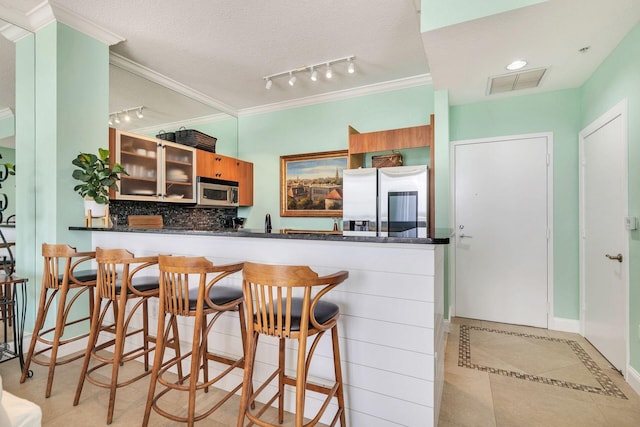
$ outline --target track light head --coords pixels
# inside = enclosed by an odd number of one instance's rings
[[[347,70],[349,74],[353,74],[355,71],[355,65],[352,60],[352,58],[349,58],[348,61],[348,66]]]
[[[143,108],[141,107],[137,110],[136,111],[136,115],[138,119],[142,119],[144,117],[142,111]]]
[[[333,74],[332,75],[332,70],[330,64],[331,63],[327,63],[326,65],[326,69],[325,76],[327,79],[331,79]]]
[[[267,90],[271,89],[272,85],[273,84],[271,79],[269,78],[266,79],[265,89],[267,89]]]
[[[130,122],[131,120],[131,118],[128,111],[126,111],[124,117],[125,122]]]
[[[113,121],[112,116],[109,116],[108,124],[111,126],[113,125]]]
[[[315,82],[318,78],[318,75],[317,70],[314,69],[314,67],[311,67],[311,74],[310,79]]]
[[[119,115],[116,112],[115,119],[115,123],[118,124],[120,123]]]
[[[295,83],[297,79],[295,75],[294,76],[292,72],[289,72],[289,75],[290,77],[288,82],[290,86],[294,86]]]

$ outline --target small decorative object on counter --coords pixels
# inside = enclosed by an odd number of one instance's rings
[[[372,167],[379,168],[384,167],[388,167],[403,166],[403,161],[402,154],[394,151],[392,154],[388,154],[382,155],[372,156]]]
[[[265,217],[265,233],[271,233],[272,229],[271,218],[270,214],[267,213]]]
[[[181,127],[175,134],[175,142],[180,144],[189,146],[215,153],[217,138],[208,135],[193,129],[188,129]]]

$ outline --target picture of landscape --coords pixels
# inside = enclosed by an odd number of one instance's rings
[[[281,216],[325,216],[338,217],[342,215],[342,187],[343,171],[347,166],[347,152],[343,151],[286,156],[281,156]]]

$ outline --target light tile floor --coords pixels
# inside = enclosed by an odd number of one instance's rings
[[[448,336],[445,360],[445,383],[439,421],[439,427],[464,426],[519,426],[569,427],[574,426],[609,426],[613,427],[640,426],[640,398],[611,365],[580,335],[534,328],[459,318],[453,318],[451,324],[451,330]]]
[[[47,375],[47,368],[34,364],[30,365],[35,376],[26,380],[24,384],[19,384],[20,368],[18,360],[13,360],[0,364],[0,374],[3,379],[4,388],[18,396],[32,401],[40,405],[43,413],[43,427],[81,427],[106,425],[107,409],[109,394],[108,390],[85,382],[79,405],[74,407],[73,403],[82,361],[80,360],[56,367],[51,397],[44,398]],[[149,375],[140,380],[117,390],[112,427],[122,427],[141,426],[149,385]],[[239,396],[234,396],[208,417],[195,424],[210,427],[227,427],[236,426],[239,406]],[[176,392],[176,394],[169,393],[162,398],[163,409],[185,416],[186,394]],[[224,393],[211,387],[208,394],[200,393],[196,400],[196,412],[204,407],[208,408],[217,396]],[[187,424],[171,421],[152,411],[148,426],[159,427],[179,426]],[[137,362],[130,362],[123,365],[120,378],[130,378],[141,372],[142,364]],[[277,410],[271,407],[265,415],[265,420],[277,424]],[[285,412],[284,426],[293,426],[293,416]],[[256,403],[256,411],[261,406]],[[240,374],[237,379],[242,379]]]

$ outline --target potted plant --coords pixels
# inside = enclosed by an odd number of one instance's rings
[[[90,208],[92,217],[101,217],[105,215],[106,207],[109,202],[109,189],[118,190],[117,181],[120,179],[118,174],[129,175],[120,164],[116,163],[111,168],[109,162],[109,150],[98,148],[98,155],[86,153],[80,153],[76,158],[72,160],[72,164],[80,169],[73,170],[72,177],[82,182],[74,187],[74,191],[78,192],[85,200],[85,216]]]

